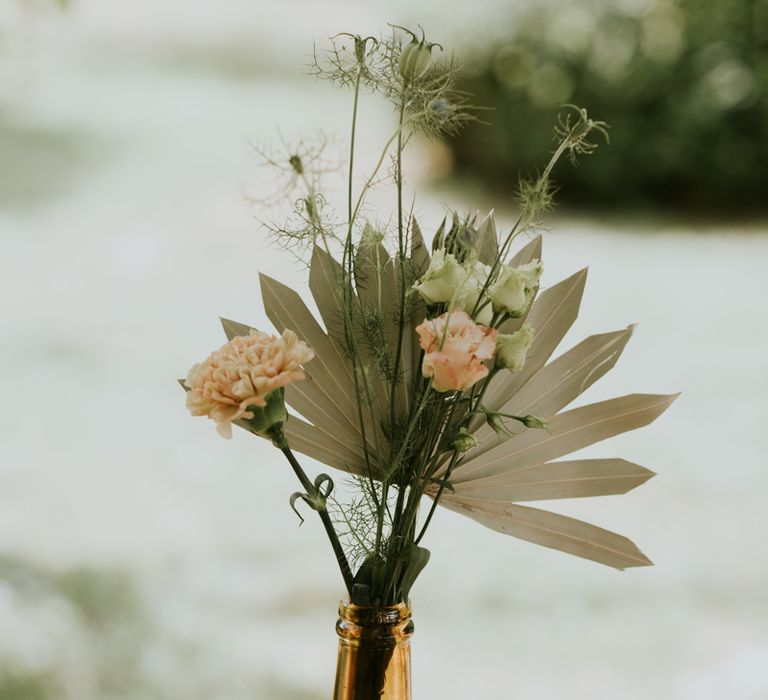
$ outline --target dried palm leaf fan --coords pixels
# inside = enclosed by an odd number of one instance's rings
[[[569,410],[565,408],[615,365],[632,333],[632,327],[589,337],[554,360],[548,361],[577,317],[587,273],[582,270],[538,294],[525,317],[508,320],[503,332],[512,332],[528,322],[536,334],[520,372],[498,374],[489,387],[483,404],[492,411],[545,418],[546,430],[527,429],[522,425],[499,435],[479,416],[469,426],[478,444],[463,455],[448,475],[448,465],[442,464],[425,493],[433,498],[440,492],[439,504],[500,532],[620,569],[653,563],[628,538],[576,519],[521,504],[532,501],[623,494],[651,479],[655,472],[619,458],[559,460],[566,455],[610,437],[645,426],[663,413],[677,395],[633,394]],[[341,264],[317,246],[310,262],[310,288],[325,328],[320,325],[297,292],[262,273],[261,284],[265,311],[279,333],[290,328],[317,353],[306,369],[306,381],[293,383],[285,389],[285,402],[305,419],[292,415],[284,431],[292,448],[331,467],[354,475],[379,477],[386,472],[390,445],[384,429],[389,413],[387,384],[378,372],[368,372],[371,396],[359,397],[354,375],[345,353]],[[355,303],[380,305],[384,319],[398,319],[399,266],[394,263],[380,242],[361,249],[355,262]],[[420,370],[420,351],[414,327],[426,316],[421,299],[409,299],[409,323],[403,337],[401,380],[398,385],[397,412],[406,416],[411,395],[408,389]],[[416,279],[429,266],[429,254],[418,226],[414,221],[406,269]],[[489,215],[479,228],[477,247],[479,261],[491,265],[498,255],[498,242],[493,216]],[[521,249],[510,262],[513,267],[541,258],[541,236],[537,236]],[[250,326],[223,319],[227,339],[250,333]],[[358,421],[359,405],[367,400],[371,403],[363,421]],[[376,364],[375,349],[368,348],[367,363]],[[383,340],[391,344],[398,334],[389,332]]]

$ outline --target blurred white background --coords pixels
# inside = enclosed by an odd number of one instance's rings
[[[247,200],[262,186],[249,140],[269,144],[279,129],[289,137],[321,129],[344,140],[350,97],[304,75],[302,66],[313,44],[338,31],[378,33],[387,21],[425,25],[432,36],[462,50],[489,37],[503,0],[451,7],[438,3],[285,2],[172,2],[75,0],[65,9],[0,0],[0,383],[5,397],[0,412],[0,696],[16,700],[328,698],[335,668],[337,603],[342,588],[321,530],[311,519],[300,529],[287,501],[294,479],[270,446],[242,433],[225,443],[209,423],[189,417],[176,378],[223,341],[218,314],[267,329],[258,289],[257,269],[304,289],[304,273],[289,257],[268,245]],[[585,265],[591,267],[582,315],[564,347],[586,334],[640,324],[618,368],[586,395],[590,402],[625,392],[684,392],[656,425],[590,449],[591,456],[621,456],[660,472],[658,477],[628,496],[551,506],[628,535],[657,563],[655,567],[621,573],[499,535],[451,513],[440,512],[426,542],[433,559],[414,590],[414,697],[491,699],[764,700],[768,697],[768,515],[766,511],[768,225],[688,224],[660,219],[571,218],[563,214],[545,237],[546,285]],[[484,195],[430,188],[430,174],[446,154],[422,149],[412,182],[423,187],[418,207],[423,228],[434,231],[447,201],[457,208],[489,205]],[[373,101],[365,110],[360,167],[368,165],[392,123],[388,107]],[[496,202],[502,222],[512,214]]]

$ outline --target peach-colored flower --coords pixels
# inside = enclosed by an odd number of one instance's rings
[[[248,336],[237,336],[209,356],[204,362],[193,365],[184,382],[188,389],[186,406],[194,416],[207,416],[216,422],[218,432],[228,440],[231,436],[231,423],[236,420],[253,418],[254,414],[248,411],[249,406],[265,407],[267,394],[305,376],[301,365],[314,357],[314,351],[296,336],[293,331],[285,330],[280,338],[255,330],[251,330]]]
[[[422,372],[425,377],[433,379],[432,386],[436,391],[443,392],[460,390],[465,391],[478,381],[488,375],[489,369],[482,363],[493,356],[495,348],[496,329],[477,324],[463,310],[446,313],[435,319],[428,319],[421,323],[416,329],[420,339],[420,344],[425,353],[422,365]]]

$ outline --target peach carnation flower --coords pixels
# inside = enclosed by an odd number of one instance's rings
[[[421,323],[416,329],[420,339],[420,345],[425,353],[422,365],[422,372],[425,377],[433,379],[432,387],[439,392],[466,390],[488,374],[489,370],[482,362],[494,356],[495,347],[496,329],[477,324],[463,310],[446,313],[435,319],[428,319]]]
[[[290,330],[285,330],[280,338],[255,330],[251,330],[248,336],[237,336],[209,356],[204,362],[193,365],[184,383],[188,389],[186,405],[193,416],[207,416],[216,422],[218,432],[227,439],[231,438],[231,423],[236,420],[254,418],[254,414],[247,409],[251,406],[262,407],[267,405],[265,397],[271,392],[305,377],[301,365],[314,357],[314,351]]]

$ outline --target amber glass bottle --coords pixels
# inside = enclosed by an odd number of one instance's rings
[[[411,700],[411,673],[410,640],[413,630],[410,609],[404,604],[382,607],[361,607],[343,600],[340,605],[337,632],[339,639],[337,670],[333,700]]]

